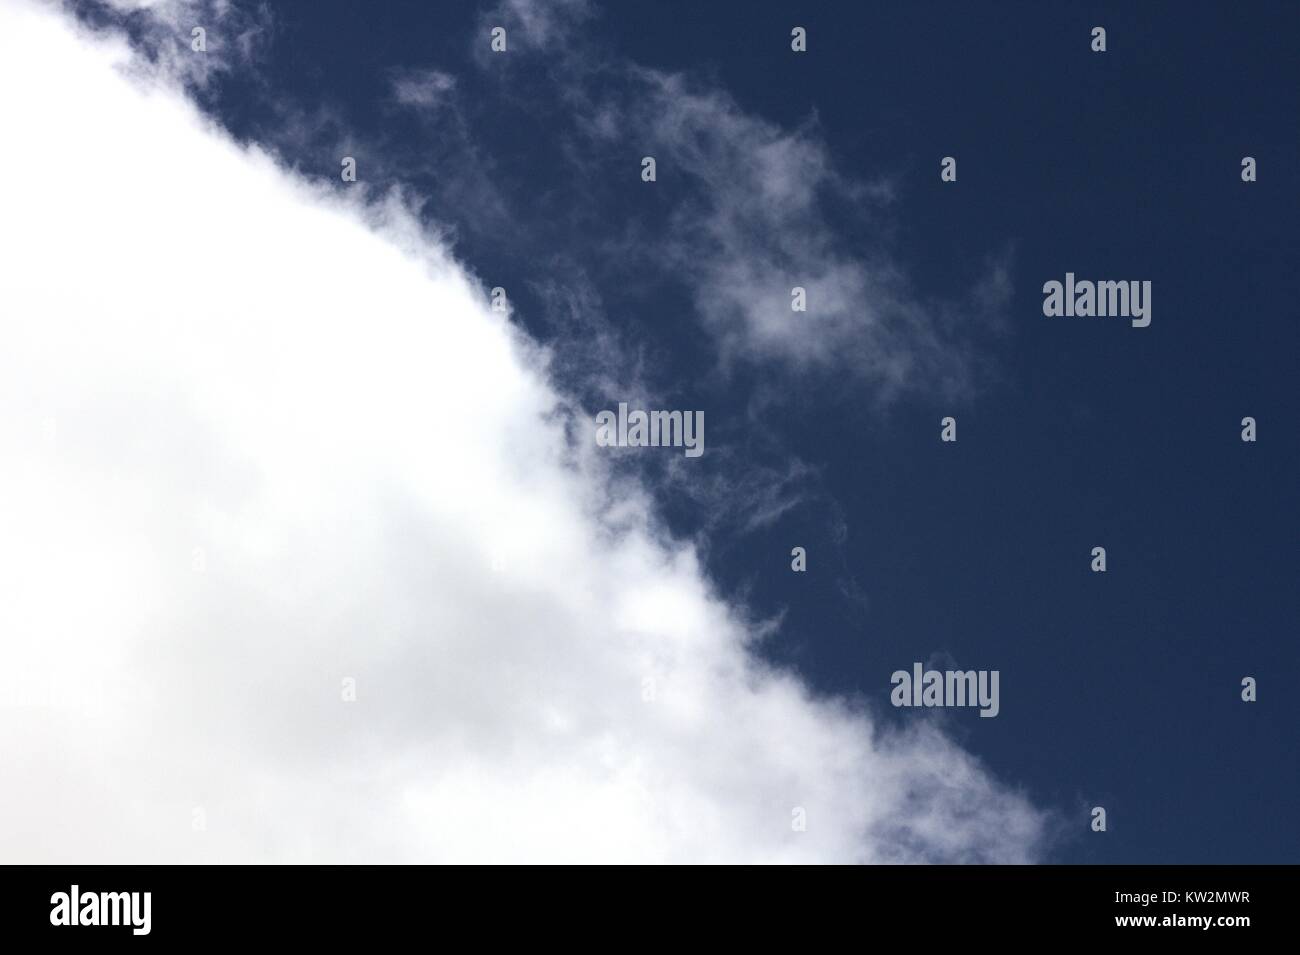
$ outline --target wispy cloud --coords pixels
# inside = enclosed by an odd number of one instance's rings
[[[81,2],[64,1],[70,8],[95,23],[110,21],[130,32],[139,54],[129,66],[135,70],[146,68],[198,88],[206,87],[215,74],[250,66],[256,59],[272,28],[272,17],[268,6],[258,3],[238,4],[230,0],[88,0]]]
[[[717,339],[723,361],[777,365],[799,375],[833,370],[870,387],[885,401],[910,390],[938,398],[970,393],[979,381],[981,347],[996,330],[1010,294],[1006,258],[987,262],[971,293],[961,301],[936,300],[921,293],[882,237],[867,245],[837,225],[831,211],[863,221],[888,221],[892,191],[887,181],[859,182],[839,172],[813,121],[791,130],[742,110],[727,94],[678,74],[631,67],[628,86],[615,96],[603,91],[617,84],[593,85],[582,94],[592,99],[585,131],[593,142],[635,148],[657,159],[661,177],[672,184],[680,198],[654,248],[657,255],[689,285],[700,317]],[[805,290],[807,312],[792,310],[792,289]]]
[[[518,52],[547,52],[559,55],[576,30],[596,15],[598,7],[590,0],[502,0],[480,16],[483,37],[487,37],[487,31],[499,26],[507,30],[508,49]],[[481,52],[487,45],[481,44],[475,47],[476,52]]]
[[[426,108],[435,108],[447,102],[456,85],[455,77],[445,72],[434,69],[403,69],[394,72],[392,79],[393,94],[396,101],[404,105]]]

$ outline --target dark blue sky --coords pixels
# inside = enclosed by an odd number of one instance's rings
[[[1052,862],[1300,862],[1297,666],[1297,224],[1298,6],[1293,3],[618,3],[504,64],[487,55],[483,11],[465,4],[277,2],[255,68],[218,76],[200,98],[238,136],[263,143],[323,182],[336,182],[341,149],[357,156],[367,186],[404,185],[487,285],[505,285],[523,325],[558,349],[561,376],[593,410],[629,397],[599,389],[593,335],[607,327],[637,375],[669,407],[704,408],[708,423],[707,492],[659,474],[664,508],[679,534],[699,536],[718,584],[762,615],[785,613],[763,650],[825,690],[860,696],[888,721],[921,716],[888,707],[889,673],[915,662],[1001,671],[1001,714],[994,720],[957,710],[944,724],[997,774],[1061,816]],[[630,65],[689,76],[696,89],[721,90],[753,121],[810,133],[846,181],[890,184],[891,200],[821,208],[839,254],[888,254],[919,301],[951,303],[952,340],[976,374],[960,389],[925,379],[891,397],[847,369],[796,370],[755,360],[725,369],[691,284],[667,261],[706,185],[683,174],[665,145],[583,135],[594,104],[636,109]],[[1041,286],[1070,270],[1081,278],[1151,280],[1154,320],[1143,330],[1119,319],[1044,318]],[[777,485],[800,502],[758,528],[719,502],[732,487],[747,505],[793,460],[809,469]],[[393,102],[394,77],[433,68],[456,78],[451,104],[414,112]],[[970,317],[969,291],[993,261],[1010,283],[988,320]],[[656,154],[661,181],[640,183],[638,161]],[[809,573],[791,573],[789,549],[808,547]],[[791,26],[808,28],[808,53],[789,52]],[[942,416],[958,418],[959,442],[939,443]],[[1090,833],[1088,809],[1107,807],[1108,832]],[[958,182],[940,183],[939,159],[957,157]],[[1107,547],[1108,573],[1089,572],[1090,549]],[[1240,701],[1241,677],[1259,679],[1259,702]],[[1259,420],[1258,443],[1239,440],[1244,415]],[[1106,54],[1088,49],[1094,25],[1108,29]],[[1259,181],[1241,182],[1240,159],[1258,159]]]

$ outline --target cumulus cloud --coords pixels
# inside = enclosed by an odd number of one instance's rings
[[[87,36],[51,10],[17,2],[0,6],[0,81],[0,123],[13,143],[9,171],[22,185],[0,195],[0,573],[7,585],[0,607],[0,857],[12,862],[315,861],[1028,861],[1041,851],[1045,817],[932,726],[888,733],[853,701],[817,698],[792,674],[763,665],[749,650],[756,631],[712,590],[692,549],[667,538],[635,482],[613,484],[583,422],[573,423],[534,347],[487,307],[484,292],[398,201],[350,202],[292,176],[266,155],[223,138],[174,88],[142,78],[125,43]],[[806,810],[807,831],[791,828],[794,808]]]

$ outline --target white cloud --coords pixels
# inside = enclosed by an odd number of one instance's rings
[[[456,87],[456,77],[435,69],[407,69],[396,72],[391,81],[394,99],[401,104],[425,108],[437,107],[443,104]]]
[[[906,271],[886,247],[862,248],[834,224],[830,210],[868,221],[879,216],[894,191],[887,181],[864,185],[838,173],[814,121],[792,131],[746,111],[722,91],[697,84],[682,75],[632,67],[635,92],[621,105],[598,113],[588,131],[597,138],[630,137],[659,158],[661,177],[680,177],[695,186],[694,201],[681,203],[674,213],[670,237],[660,254],[669,256],[692,286],[698,311],[719,342],[724,361],[779,362],[795,372],[845,371],[887,400],[908,389],[943,397],[971,392],[981,376],[980,340],[996,329],[1010,293],[1003,262],[992,260],[964,302],[929,301],[912,286]],[[791,296],[794,287],[806,289],[807,313],[792,313]]]
[[[127,47],[90,38],[50,11],[10,2],[0,8],[0,84],[21,94],[0,98],[11,186],[0,194],[0,574],[0,762],[0,857],[10,862],[623,860],[862,861],[1033,859],[1042,842],[1043,816],[933,729],[891,736],[843,701],[813,699],[798,679],[757,662],[742,615],[715,598],[691,549],[664,541],[636,487],[609,488],[589,442],[566,442],[564,403],[546,382],[533,349],[487,309],[483,294],[395,202],[366,208],[292,178],[267,158],[227,141],[174,92],[126,75]],[[807,809],[807,832],[790,830],[793,807]],[[356,679],[357,702],[340,701],[342,679]],[[643,702],[644,679],[654,679],[655,701]]]
[[[547,50],[560,53],[559,47],[568,42],[571,33],[593,17],[597,11],[590,0],[502,0],[480,18],[483,26],[489,29],[496,26],[506,27],[510,46],[515,50]]]
[[[234,69],[248,67],[256,57],[259,46],[271,28],[268,7],[238,6],[230,0],[99,0],[98,4],[83,4],[73,9],[97,14],[104,11],[129,18],[137,31],[137,52],[146,55],[149,69],[162,72],[181,82],[197,87],[205,87],[214,75]],[[193,49],[196,28],[203,30],[203,50],[198,52]]]

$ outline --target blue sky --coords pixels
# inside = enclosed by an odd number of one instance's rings
[[[813,692],[867,712],[881,734],[931,726],[1042,815],[1026,857],[1037,861],[1145,863],[1295,862],[1299,853],[1296,550],[1297,148],[1294,4],[883,4],[509,2],[496,7],[395,1],[376,6],[318,0],[261,7],[73,5],[82,20],[108,32],[126,29],[237,142],[259,146],[311,187],[377,208],[394,195],[480,285],[507,289],[515,325],[548,352],[546,378],[588,415],[621,402],[705,411],[708,450],[699,461],[626,451],[606,465],[650,494],[656,535],[694,545],[703,575],[756,635],[747,651],[798,676]],[[917,661],[942,669],[998,669],[1001,712],[896,710],[889,705],[890,674]],[[1152,322],[1043,316],[1042,284],[1065,277],[1152,282]],[[186,57],[189,24],[206,18],[213,51],[200,67]],[[921,853],[934,861],[988,859],[962,848]],[[791,286],[809,287],[808,313],[789,312]],[[360,182],[339,181],[340,156],[356,157]],[[508,52],[489,51],[489,29],[507,28]],[[1089,831],[1091,807],[1107,808],[1107,832]],[[807,28],[808,52],[790,51],[791,27]],[[940,418],[957,418],[957,442],[940,442]],[[957,158],[957,182],[940,182],[941,157]],[[1258,182],[1241,182],[1241,157],[1257,158]],[[1106,547],[1107,573],[1090,572],[1091,549]],[[1089,50],[1092,27],[1107,28],[1107,52]],[[790,570],[793,546],[808,549],[807,573]],[[640,159],[656,157],[657,182],[641,182]],[[1258,441],[1239,440],[1245,415],[1258,419]],[[1244,676],[1258,679],[1258,702],[1240,700]]]

